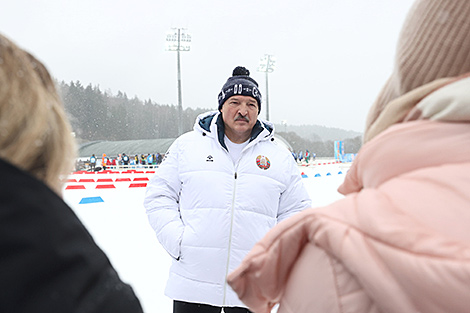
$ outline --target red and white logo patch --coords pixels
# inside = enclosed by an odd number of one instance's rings
[[[267,170],[270,166],[270,161],[267,157],[260,155],[256,158],[256,163],[259,168],[265,170]]]

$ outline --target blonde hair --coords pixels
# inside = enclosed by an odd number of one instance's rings
[[[45,183],[59,195],[63,185],[63,175],[68,175],[72,169],[74,159],[76,152],[76,145],[71,133],[71,127],[68,121],[54,83],[49,73],[42,63],[30,54],[17,46],[8,39],[0,34],[0,158],[28,172]]]

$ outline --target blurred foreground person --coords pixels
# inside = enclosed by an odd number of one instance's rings
[[[43,65],[31,55],[18,47],[0,34],[0,250],[0,312],[111,312],[142,312],[141,306],[132,289],[121,281],[105,255],[96,245],[90,235],[73,212],[61,199],[62,183],[60,177],[64,178],[72,169],[75,150],[75,145],[71,135],[71,130],[51,77]]]
[[[326,207],[308,210],[276,226],[255,246],[239,267],[228,278],[229,283],[247,305],[256,313],[269,312],[275,303],[280,302],[279,313],[326,312],[392,312],[396,313],[413,312],[469,312],[470,286],[470,21],[470,0],[421,0],[414,4],[406,20],[398,45],[395,70],[371,110],[364,136],[365,142],[339,190],[346,197]]]

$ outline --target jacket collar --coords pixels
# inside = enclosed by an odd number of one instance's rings
[[[37,197],[44,199],[48,197],[61,199],[59,195],[58,195],[44,183],[29,173],[21,169],[7,161],[0,158],[0,171],[2,179],[0,182],[0,198],[4,197],[5,196],[19,196],[18,199],[21,199],[21,194],[27,194],[30,196],[25,199],[21,200],[21,203],[28,202],[28,203],[37,201]],[[21,185],[21,189],[17,187]],[[2,203],[0,199],[0,205]]]
[[[205,113],[198,116],[193,130],[201,132],[206,135],[216,137],[219,143],[224,149],[228,150],[224,140],[225,134],[225,127],[221,113],[218,111],[213,111]],[[265,139],[270,139],[274,134],[274,127],[271,123],[264,121],[258,119],[253,128],[251,133],[249,143],[256,142]]]

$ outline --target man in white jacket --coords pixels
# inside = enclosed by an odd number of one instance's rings
[[[174,313],[199,312],[221,312],[222,306],[225,312],[249,312],[226,282],[226,275],[237,267],[250,249],[271,228],[279,222],[312,205],[302,182],[300,172],[289,151],[274,141],[274,128],[272,124],[258,119],[261,106],[261,96],[256,81],[249,76],[249,71],[243,67],[237,67],[224,85],[218,97],[219,103],[218,110],[198,115],[193,131],[183,134],[172,145],[148,186],[144,203],[150,223],[160,242],[173,259],[165,294],[174,300]]]

